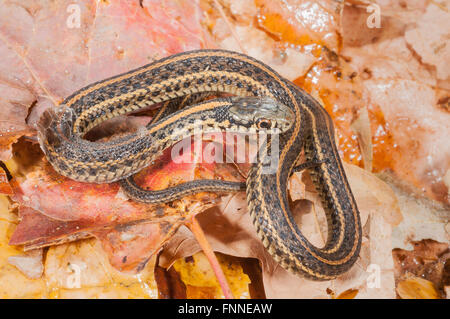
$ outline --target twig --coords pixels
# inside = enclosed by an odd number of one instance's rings
[[[189,222],[185,224],[192,232],[196,238],[199,244],[207,258],[213,270],[221,288],[226,299],[235,299],[232,293],[224,274],[222,269],[204,233],[195,216],[193,216]]]

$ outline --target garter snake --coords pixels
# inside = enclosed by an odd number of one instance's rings
[[[233,133],[254,133],[258,130],[267,133],[280,133],[289,129],[291,125],[290,119],[293,115],[292,111],[286,106],[266,97],[261,98],[253,97],[229,97],[202,102],[178,111],[134,133],[105,142],[93,142],[85,140],[79,135],[74,133],[74,110],[64,105],[46,111],[39,120],[39,140],[43,141],[42,146],[47,157],[57,172],[72,179],[84,182],[103,183],[113,182],[128,176],[147,166],[159,156],[165,150],[177,142],[198,132],[205,134],[215,132],[225,131]],[[167,202],[186,195],[180,191],[176,194],[155,198],[153,202]],[[221,187],[228,187],[226,183]]]
[[[330,280],[349,270],[358,257],[361,245],[361,227],[358,209],[350,188],[336,147],[332,120],[322,106],[308,94],[264,64],[248,56],[225,50],[198,50],[174,55],[154,62],[137,69],[92,84],[74,93],[63,101],[64,107],[71,110],[68,115],[70,125],[61,128],[60,132],[40,129],[40,143],[48,159],[57,170],[63,174],[69,170],[82,180],[92,182],[110,182],[128,177],[147,165],[145,152],[150,148],[148,143],[132,143],[130,149],[122,150],[121,163],[117,162],[116,157],[94,158],[90,155],[75,157],[71,151],[63,148],[56,151],[53,142],[60,140],[58,134],[68,130],[71,134],[81,136],[93,127],[107,119],[155,104],[191,94],[205,92],[224,92],[244,97],[249,96],[268,97],[288,107],[292,112],[292,126],[288,129],[280,146],[277,169],[270,172],[265,171],[266,160],[259,160],[249,171],[246,188],[249,210],[258,235],[269,252],[280,265],[290,271],[315,280]],[[322,247],[313,246],[303,235],[296,224],[289,207],[288,190],[288,180],[298,162],[303,150],[309,165],[306,165],[321,198],[328,221],[328,236],[326,244]],[[264,149],[259,156],[267,160],[270,155]],[[107,147],[119,146],[123,141],[119,139]]]

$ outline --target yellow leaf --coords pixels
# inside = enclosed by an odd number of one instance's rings
[[[439,299],[439,295],[434,286],[432,282],[418,277],[412,277],[398,283],[397,288],[397,292],[402,299]]]
[[[358,294],[359,290],[357,289],[348,289],[340,294],[336,299],[354,299],[357,294]]]

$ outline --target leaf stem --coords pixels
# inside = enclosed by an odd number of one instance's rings
[[[206,238],[205,234],[202,229],[194,215],[190,221],[185,224],[192,232],[196,238],[199,244],[207,258],[213,270],[221,288],[225,298],[228,299],[235,299],[221,267],[217,259],[213,250]]]

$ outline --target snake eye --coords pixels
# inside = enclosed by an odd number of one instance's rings
[[[272,125],[272,122],[270,120],[266,119],[259,119],[256,124],[257,126],[257,128],[262,129],[270,129]]]

